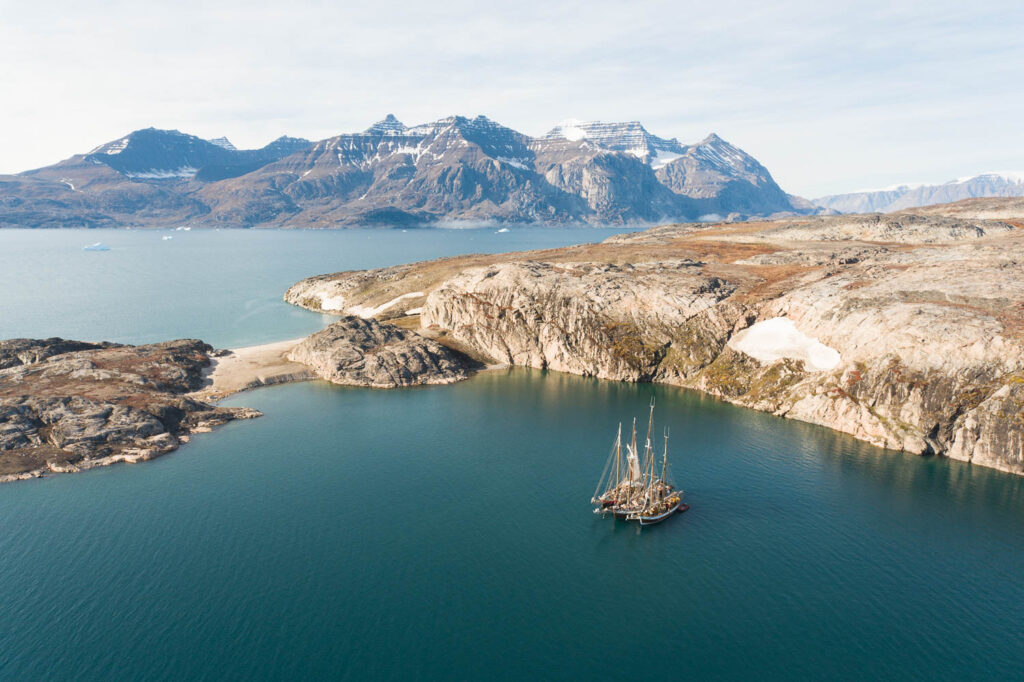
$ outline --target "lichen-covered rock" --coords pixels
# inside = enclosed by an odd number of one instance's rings
[[[202,369],[209,364],[210,347],[199,340],[185,340],[138,346],[125,346],[107,343],[95,344],[59,339],[34,340],[18,339],[0,342],[0,359],[6,367],[0,370],[0,482],[51,473],[71,472],[120,461],[141,461],[175,450],[189,432],[204,430],[232,419],[259,416],[258,412],[244,408],[217,408],[184,395],[202,385]]]
[[[299,343],[288,355],[289,360],[309,365],[321,378],[336,384],[385,388],[429,384],[447,384],[467,378],[475,363],[463,355],[417,333],[377,321],[353,316],[344,318]]]
[[[88,350],[115,347],[119,345],[106,342],[102,343],[93,343],[77,341],[71,341],[56,337],[45,339],[28,339],[24,338],[16,339],[0,340],[0,370],[20,365],[36,363],[52,356],[81,350]]]

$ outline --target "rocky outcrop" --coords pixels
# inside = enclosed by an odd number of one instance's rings
[[[55,338],[43,340],[17,339],[0,342],[0,481],[39,476],[47,473],[75,471],[122,461],[134,462],[149,459],[174,450],[194,432],[202,432],[233,419],[259,416],[258,412],[244,408],[218,408],[185,395],[201,386],[203,368],[209,364],[210,347],[199,340],[184,340],[140,346],[86,343]]]
[[[307,338],[290,351],[287,359],[310,366],[318,376],[335,384],[384,388],[431,384],[448,384],[467,378],[476,364],[467,357],[417,333],[375,320],[351,316],[344,318]]]
[[[909,216],[856,216],[736,225],[675,225],[609,239],[606,243],[518,255],[477,256],[318,277],[292,287],[294,304],[316,303],[344,291],[343,306],[371,309],[414,290],[424,300],[404,318],[495,361],[625,381],[657,381],[698,389],[737,404],[834,428],[881,446],[922,454],[938,454],[1024,474],[1024,387],[1024,233],[1012,223]]]

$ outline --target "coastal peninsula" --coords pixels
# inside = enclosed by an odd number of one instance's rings
[[[971,211],[979,202],[930,207],[914,214],[876,214],[737,223],[671,225],[609,238],[603,243],[541,251],[456,257],[392,267],[311,277],[296,284],[285,294],[288,302],[316,311],[373,316],[444,339],[490,362],[555,370],[613,380],[661,382],[700,390],[733,403],[833,428],[880,446],[917,454],[937,454],[1019,474],[1024,473],[1024,285],[1024,212],[1016,213],[1020,201],[1007,200],[998,220],[987,219],[998,200],[985,200],[978,218]]]

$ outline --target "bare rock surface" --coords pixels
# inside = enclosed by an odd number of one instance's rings
[[[740,405],[827,426],[881,446],[921,454],[939,454],[1024,475],[1024,232],[1017,217],[999,221],[899,214],[785,220],[735,224],[674,225],[610,238],[604,243],[517,254],[460,257],[383,269],[320,276],[296,284],[285,299],[318,310],[318,302],[342,294],[344,307],[371,310],[414,291],[416,308],[401,317],[402,323],[448,339],[476,354],[509,364],[558,370],[615,380],[663,382],[698,389]],[[759,330],[784,330],[786,339],[762,333],[734,338],[758,323],[782,319]],[[762,339],[767,349],[750,348],[751,339]],[[829,360],[808,365],[809,356]]]
[[[47,473],[76,471],[121,461],[133,462],[149,459],[174,450],[193,432],[207,431],[232,419],[260,416],[254,409],[215,407],[186,395],[201,386],[203,368],[209,364],[210,346],[198,340],[183,340],[139,346],[85,343],[54,338],[43,340],[14,339],[0,342],[0,450],[0,481],[39,476]]]
[[[921,216],[910,214],[868,214],[864,215],[819,217],[779,222],[757,234],[757,238],[768,241],[854,241],[922,244],[955,242],[1010,232],[1015,228],[1011,225],[1000,221],[977,220],[943,216]],[[739,238],[749,239],[749,233]]]
[[[427,384],[447,384],[467,378],[476,364],[467,357],[417,333],[371,319],[350,316],[342,319],[296,345],[288,354],[289,360],[307,365],[320,377],[335,384],[387,388]]]

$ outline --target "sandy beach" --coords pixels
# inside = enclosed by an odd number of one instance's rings
[[[194,398],[207,401],[214,401],[247,389],[267,385],[314,379],[316,375],[304,365],[287,360],[286,356],[289,351],[305,338],[301,338],[254,346],[232,349],[228,355],[212,358],[212,364],[204,371],[206,383],[202,389],[191,394]]]

